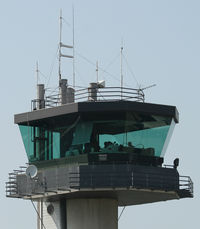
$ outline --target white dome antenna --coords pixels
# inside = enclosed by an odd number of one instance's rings
[[[98,81],[97,84],[99,88],[105,88],[105,80],[100,80],[102,81]]]

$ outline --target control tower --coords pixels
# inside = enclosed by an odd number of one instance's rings
[[[125,206],[177,199],[193,196],[193,187],[191,179],[187,176],[181,177],[177,171],[178,159],[176,159],[172,167],[163,165],[165,152],[175,125],[179,121],[177,108],[173,106],[145,103],[143,91],[127,88],[102,87],[101,83],[92,83],[88,88],[75,91],[67,86],[67,80],[61,79],[60,87],[59,104],[55,103],[55,97],[44,97],[44,85],[38,85],[38,97],[34,102],[33,111],[15,115],[15,122],[19,127],[28,158],[28,166],[33,165],[38,169],[28,176],[23,167],[10,173],[9,180],[6,185],[6,195],[10,197],[27,199],[38,202],[38,228],[81,229],[106,229],[116,229],[118,224],[118,206]]]
[[[143,204],[184,198],[193,197],[193,184],[189,176],[180,176],[177,169],[179,160],[175,159],[172,167],[164,164],[165,153],[174,128],[179,121],[178,111],[175,106],[156,104],[145,102],[143,90],[123,87],[106,87],[104,82],[91,82],[88,88],[76,90],[68,85],[67,79],[63,79],[59,74],[59,94],[49,96],[45,94],[45,87],[42,83],[37,85],[37,99],[32,101],[32,111],[14,115],[14,121],[19,127],[28,159],[28,164],[17,169],[9,174],[9,180],[6,184],[6,197],[26,199],[37,203],[38,222],[37,229],[118,229],[118,207]],[[65,46],[60,41],[60,47],[72,48],[70,46]]]

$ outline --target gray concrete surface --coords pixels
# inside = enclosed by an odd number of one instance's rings
[[[117,229],[118,227],[118,205],[117,200],[113,199],[103,199],[105,198],[99,199],[91,199],[87,198],[89,199],[71,199],[67,200],[67,229]]]

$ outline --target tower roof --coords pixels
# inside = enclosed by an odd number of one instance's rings
[[[46,120],[50,118],[53,118],[76,113],[99,112],[113,112],[126,111],[139,112],[148,115],[161,115],[171,117],[173,117],[176,123],[180,122],[179,121],[179,114],[177,108],[174,106],[165,105],[149,103],[145,103],[130,101],[115,101],[113,102],[109,101],[101,102],[82,102],[67,104],[51,108],[37,110],[14,115],[14,122],[17,124],[25,124],[29,123],[39,120]]]

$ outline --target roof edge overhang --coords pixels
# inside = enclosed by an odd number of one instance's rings
[[[162,115],[166,116],[173,117],[176,123],[180,122],[179,121],[179,114],[177,109],[175,106],[163,105],[159,104],[147,103],[128,101],[103,101],[99,102],[83,102],[67,104],[51,108],[36,110],[29,112],[22,113],[14,115],[14,124],[25,124],[33,121],[56,117],[75,113],[98,112],[105,112],[130,111],[139,112],[147,114],[156,115]]]

